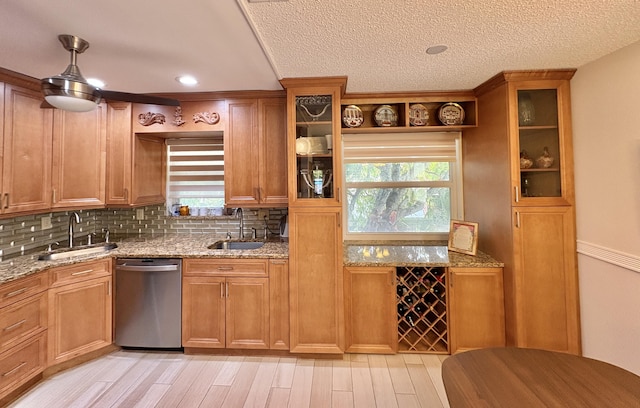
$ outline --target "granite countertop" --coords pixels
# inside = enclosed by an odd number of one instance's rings
[[[226,236],[215,234],[171,234],[158,236],[148,235],[138,235],[134,237],[115,237],[111,240],[117,243],[118,247],[108,252],[74,257],[52,261],[38,261],[37,257],[42,252],[18,257],[0,262],[0,284],[54,267],[110,257],[161,258],[230,258],[241,259],[264,258],[287,259],[289,255],[288,244],[277,239],[266,241],[262,248],[250,250],[214,250],[206,248],[217,241],[226,240]],[[399,241],[395,242],[370,241],[366,242],[349,242],[344,244],[344,266],[407,266],[502,267],[503,263],[497,261],[488,255],[480,252],[475,256],[448,251],[446,243],[430,241]]]
[[[218,241],[227,239],[224,235],[212,234],[171,234],[161,236],[143,235],[122,238],[114,237],[111,241],[117,244],[117,248],[104,253],[80,256],[52,261],[37,261],[38,255],[43,252],[16,257],[12,259],[0,262],[0,284],[14,280],[52,267],[68,265],[86,261],[101,259],[111,257],[160,258],[237,258],[241,259],[254,258],[288,258],[288,243],[278,240],[267,240],[261,248],[250,250],[213,250],[206,247]]]
[[[430,241],[399,241],[393,242],[385,241],[375,242],[349,242],[344,244],[344,266],[426,266],[459,267],[504,267],[503,263],[496,260],[487,254],[478,251],[475,256],[449,251],[446,242]]]

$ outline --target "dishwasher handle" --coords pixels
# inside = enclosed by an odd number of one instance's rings
[[[121,271],[144,272],[161,272],[178,271],[178,265],[152,265],[138,266],[122,264],[116,266],[116,271]]]

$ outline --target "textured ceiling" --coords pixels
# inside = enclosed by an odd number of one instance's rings
[[[78,64],[85,76],[102,78],[107,82],[106,89],[131,92],[175,92],[280,89],[278,78],[287,77],[348,75],[347,92],[449,90],[473,88],[500,71],[515,69],[576,68],[640,39],[640,0],[496,0],[492,1],[452,0],[291,0],[287,1],[241,0],[192,0],[185,2],[162,0],[114,0],[98,2],[83,0],[1,0],[0,5],[0,66],[38,78],[59,74],[68,65],[69,55],[56,39],[62,33],[77,35],[91,42],[91,48],[79,56]],[[200,85],[185,89],[173,79],[186,72],[200,78]],[[426,47],[442,44],[449,46],[446,52],[436,55],[425,54]]]
[[[500,71],[515,69],[575,68],[640,39],[640,2],[631,0],[505,0],[483,1],[459,0],[365,0],[355,1],[333,0],[315,1],[291,0],[287,2],[250,3],[247,8],[249,17],[281,77],[333,75],[348,75],[348,90],[352,92],[460,89],[473,88]],[[450,48],[440,55],[428,55],[425,51],[428,46],[445,44]]]

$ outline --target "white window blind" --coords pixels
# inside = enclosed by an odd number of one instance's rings
[[[180,203],[193,205],[200,202],[210,205],[223,206],[224,202],[224,160],[223,139],[222,135],[199,139],[167,139],[168,153],[168,168],[167,191],[168,203]]]
[[[428,133],[406,133],[396,134],[392,133],[378,134],[343,134],[343,155],[345,163],[380,162],[409,162],[432,161],[446,161],[453,162],[457,160],[458,145],[460,141],[460,132],[430,132]]]

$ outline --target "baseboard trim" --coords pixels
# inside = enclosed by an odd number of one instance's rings
[[[628,269],[637,273],[640,273],[640,256],[630,254],[615,250],[591,243],[578,240],[577,243],[577,252],[584,255],[618,266]]]

